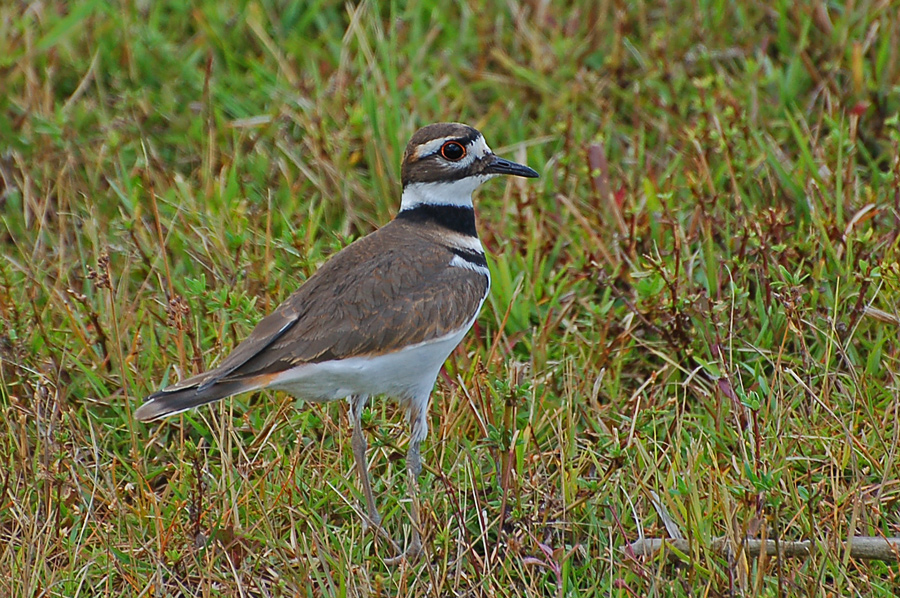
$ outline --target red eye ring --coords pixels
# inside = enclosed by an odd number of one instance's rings
[[[447,141],[442,146],[440,152],[442,157],[450,161],[458,161],[464,158],[467,152],[463,145],[456,141]]]

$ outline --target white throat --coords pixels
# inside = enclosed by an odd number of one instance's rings
[[[400,210],[404,211],[422,205],[441,205],[473,208],[472,193],[483,183],[494,175],[485,175],[483,176],[472,176],[453,181],[418,183],[407,184],[403,189]]]

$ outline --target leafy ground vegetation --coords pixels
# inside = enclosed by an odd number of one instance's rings
[[[853,535],[900,537],[900,240],[900,8],[896,2],[519,2],[127,2],[9,1],[0,6],[0,590],[3,596],[894,596],[900,585],[898,562],[853,559],[842,542]],[[147,393],[219,361],[261,317],[307,278],[330,254],[392,218],[399,201],[399,161],[406,139],[418,126],[437,120],[461,120],[482,128],[496,152],[539,169],[541,180],[489,182],[478,195],[479,229],[491,255],[494,289],[476,326],[449,360],[433,394],[422,491],[427,556],[418,563],[387,567],[388,547],[361,528],[346,405],[304,406],[275,391],[246,395],[157,424],[138,424],[130,414]],[[395,404],[377,400],[365,417],[375,487],[389,532],[400,539],[408,530],[404,470],[406,427]],[[739,549],[742,538],[814,541],[806,558],[759,557]],[[632,554],[631,541],[681,534],[690,544],[680,559]],[[713,548],[722,537],[734,550],[729,555]]]

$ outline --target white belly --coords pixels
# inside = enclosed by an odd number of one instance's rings
[[[284,372],[268,385],[272,388],[282,390],[292,395],[309,401],[322,402],[345,398],[354,395],[385,395],[403,400],[427,398],[431,391],[441,367],[449,355],[459,343],[474,321],[474,317],[467,325],[457,331],[440,338],[408,347],[396,352],[374,356],[356,357],[311,364],[303,364]]]

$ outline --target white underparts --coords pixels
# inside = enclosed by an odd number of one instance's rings
[[[440,369],[447,358],[473,324],[484,300],[483,299],[470,320],[457,330],[440,337],[410,346],[397,351],[376,355],[354,357],[318,363],[301,364],[281,373],[269,383],[269,387],[287,392],[299,398],[315,402],[323,402],[340,399],[355,395],[386,395],[418,407],[420,412],[427,408],[429,397]]]

